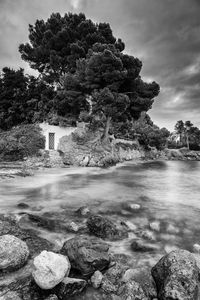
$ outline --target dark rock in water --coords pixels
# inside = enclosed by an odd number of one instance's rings
[[[65,277],[62,282],[56,287],[56,292],[55,292],[59,299],[68,299],[69,295],[70,296],[76,295],[81,293],[86,286],[87,284],[86,280],[73,278]]]
[[[81,207],[76,211],[77,215],[82,216],[84,217],[89,215],[90,213],[90,209],[86,206],[82,206],[84,207]]]
[[[138,282],[132,280],[130,281],[129,281],[120,287],[118,291],[118,295],[119,295],[121,300],[147,300],[149,299],[145,294],[141,286]]]
[[[161,300],[198,300],[198,282],[199,270],[196,262],[193,255],[189,252],[185,250],[177,250],[173,251],[162,258],[152,269],[152,275],[156,283],[158,294],[158,298]]]
[[[19,203],[17,206],[18,208],[23,209],[28,209],[29,207],[29,205],[25,203]]]
[[[138,240],[133,240],[131,244],[131,247],[133,251],[144,252],[149,252],[156,251],[160,250],[160,246],[158,244],[148,243],[140,239],[136,239]]]
[[[96,236],[99,237],[106,239],[115,240],[124,238],[128,236],[128,232],[121,229],[118,229],[116,225],[110,220],[107,218],[103,217],[99,215],[92,215],[88,218],[87,223],[87,225],[90,232]]]
[[[27,262],[29,255],[29,251],[28,247],[26,243],[20,239],[12,235],[3,235],[1,236],[0,237],[0,271],[10,272],[11,271],[21,268]]]
[[[38,226],[49,230],[51,231],[55,231],[56,230],[57,222],[55,220],[48,218],[47,218],[43,216],[35,215],[31,214],[27,214],[28,217],[30,221],[34,223]]]
[[[142,230],[144,231],[140,231],[138,234],[140,237],[150,241],[156,241],[156,237],[155,233],[149,230]]]
[[[87,238],[82,236],[78,236],[65,242],[60,252],[62,254],[68,256],[70,262],[73,269],[80,271],[83,275],[87,275],[92,274],[97,270],[102,270],[109,266],[110,261],[110,257],[108,253],[109,248],[106,244],[94,239]]]

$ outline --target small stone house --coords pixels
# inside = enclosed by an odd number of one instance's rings
[[[57,150],[60,138],[64,136],[70,135],[73,132],[78,128],[74,127],[64,127],[53,125],[49,125],[48,123],[42,122],[44,123],[40,123],[39,125],[42,130],[44,137],[45,135],[46,141],[45,146],[45,150]]]

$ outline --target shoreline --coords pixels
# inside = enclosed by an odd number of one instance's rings
[[[51,162],[52,165],[47,166],[40,161],[38,164],[38,158],[36,164],[36,157],[30,158],[26,161],[4,162],[0,162],[0,178],[0,182],[17,178],[21,177],[25,178],[30,176],[34,176],[37,171],[56,170],[56,169],[60,170],[65,169],[73,171],[73,170],[78,168],[80,170],[85,168],[94,170],[95,168],[98,170],[105,169],[109,169],[113,167],[122,165],[127,162],[135,162],[160,161],[200,161],[200,151],[186,150],[184,148],[182,153],[179,149],[164,149],[166,150],[141,151],[141,157],[133,158],[124,158],[113,164],[109,164],[105,166],[101,166],[95,165],[92,166],[88,165],[68,165],[60,164],[58,165],[54,164],[54,161]],[[1,164],[8,164],[11,166],[7,166],[2,168]]]

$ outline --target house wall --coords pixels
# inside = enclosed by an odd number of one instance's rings
[[[58,145],[59,141],[60,138],[64,136],[69,135],[77,129],[76,127],[62,127],[58,126],[50,125],[47,123],[40,123],[39,125],[42,130],[46,140],[45,146],[45,150],[49,150],[49,133],[54,133],[55,135],[55,148],[53,149],[57,150]]]

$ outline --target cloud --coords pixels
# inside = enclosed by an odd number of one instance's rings
[[[142,75],[145,80],[155,80],[161,85],[161,93],[157,98],[150,113],[153,119],[158,125],[173,128],[175,122],[180,119],[191,119],[192,123],[199,123],[200,106],[200,0],[115,0],[113,1],[105,0],[19,0],[15,1],[11,0],[0,0],[0,68],[6,65],[16,68],[20,66],[24,67],[27,72],[30,72],[29,65],[22,61],[18,52],[18,44],[28,41],[28,23],[33,24],[36,19],[47,19],[52,12],[59,12],[62,14],[69,11],[76,12],[85,12],[86,16],[96,22],[109,22],[113,31],[115,36],[124,39],[126,46],[126,52],[135,56],[141,59],[143,63]]]

